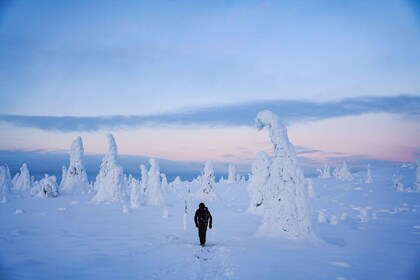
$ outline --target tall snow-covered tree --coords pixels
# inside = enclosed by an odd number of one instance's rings
[[[13,185],[13,188],[18,191],[29,191],[32,187],[32,183],[30,173],[26,163],[25,162],[20,169],[20,173],[17,173],[13,179],[12,181]]]
[[[318,239],[311,218],[311,211],[308,197],[305,188],[305,178],[302,170],[298,162],[293,145],[289,141],[286,128],[280,121],[277,115],[267,110],[258,113],[256,120],[258,130],[268,127],[271,141],[273,145],[274,157],[269,169],[270,173],[267,183],[263,189],[264,202],[265,206],[261,224],[258,230],[259,234],[272,237],[282,237],[292,239]]]
[[[195,198],[198,200],[218,200],[219,198],[215,189],[215,177],[214,172],[213,165],[211,161],[207,161],[205,164],[202,177],[201,180],[201,187],[196,193]]]
[[[414,183],[414,187],[413,190],[417,192],[420,192],[420,159],[417,159],[416,164],[417,165],[416,170],[416,178]]]
[[[156,159],[153,158],[149,160],[150,166],[151,164],[148,174],[148,183],[145,194],[146,198],[146,203],[149,205],[160,205],[165,203],[165,201],[161,190],[160,171],[159,165]]]
[[[98,203],[103,202],[107,202],[112,203],[119,202],[123,203],[126,199],[125,191],[124,178],[123,168],[117,163],[118,153],[117,146],[114,138],[112,134],[107,134],[108,149],[107,153],[103,159],[101,164],[99,173],[96,178],[94,185],[94,187],[97,191],[97,194],[93,197],[92,201]]]
[[[233,183],[236,179],[237,174],[236,172],[236,168],[234,164],[229,164],[228,173],[228,177],[227,182],[229,183]]]
[[[141,164],[140,167],[141,176],[140,185],[140,189],[142,194],[145,194],[146,190],[148,186],[148,171],[145,165],[143,164]]]
[[[247,188],[248,193],[251,199],[249,206],[247,211],[253,213],[261,215],[263,214],[264,206],[263,189],[266,185],[270,174],[269,172],[269,168],[271,164],[268,154],[262,151],[257,154],[255,159],[251,167],[251,174]]]
[[[87,175],[84,164],[84,151],[82,139],[79,135],[74,141],[71,146],[70,151],[70,163],[65,177],[60,187],[62,193],[75,194],[83,194],[87,193],[89,186]]]
[[[141,194],[140,183],[135,178],[131,178],[130,182],[131,192],[130,199],[132,208],[137,208],[140,206],[141,202]]]
[[[367,166],[367,173],[365,183],[368,183],[369,184],[373,182],[373,178],[371,172],[371,166],[369,163]]]

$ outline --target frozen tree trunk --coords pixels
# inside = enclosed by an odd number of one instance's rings
[[[264,203],[263,190],[267,183],[270,173],[269,174],[270,160],[268,154],[264,152],[259,152],[256,157],[256,158],[251,167],[252,174],[250,177],[249,182],[247,188],[248,193],[251,199],[250,204],[247,211],[255,214],[262,215],[264,208]]]
[[[108,151],[104,158],[103,158],[99,173],[94,184],[94,188],[98,190],[96,195],[93,197],[92,201],[96,203],[105,202],[112,203],[119,202],[123,203],[126,199],[124,182],[124,178],[123,169],[117,162],[118,153],[117,150],[117,146],[114,137],[110,134],[107,135],[108,145]]]
[[[71,146],[70,151],[70,162],[69,167],[65,176],[62,181],[61,186],[61,192],[69,194],[84,194],[88,192],[89,185],[85,168],[84,163],[84,151],[82,139],[79,135],[74,141]],[[63,171],[64,174],[64,168]]]
[[[277,115],[269,111],[263,111],[257,114],[256,120],[258,129],[268,128],[274,151],[274,158],[269,170],[270,174],[263,194],[265,206],[261,224],[258,230],[259,235],[274,237],[282,237],[292,239],[318,239],[314,226],[311,220],[311,213],[309,201],[305,189],[305,179],[301,168],[298,163],[293,145],[289,141],[286,128],[280,121]]]

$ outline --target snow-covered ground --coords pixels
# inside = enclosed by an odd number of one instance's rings
[[[255,235],[261,222],[261,217],[246,212],[250,202],[247,191],[247,182],[215,183],[215,189],[220,199],[206,203],[214,218],[212,229],[208,231],[207,245],[203,250],[198,244],[197,231],[193,223],[193,216],[199,202],[189,197],[188,188],[193,196],[202,185],[185,182],[175,186],[173,191],[167,191],[164,205],[129,208],[120,203],[106,204],[96,204],[92,202],[93,194],[77,195],[64,195],[54,198],[32,198],[28,192],[12,190],[6,203],[0,203],[0,279],[420,279],[420,192],[399,192],[392,186],[396,176],[401,176],[405,187],[415,182],[415,169],[397,167],[378,169],[372,166],[373,183],[366,183],[366,171],[353,174],[354,178],[350,181],[341,181],[334,178],[312,178],[313,188],[318,197],[311,200],[313,220],[321,237],[320,242],[262,238]],[[187,226],[184,230],[184,216],[185,198],[188,202]]]

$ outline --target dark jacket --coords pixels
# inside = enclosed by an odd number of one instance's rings
[[[200,207],[196,212],[194,218],[194,220],[197,228],[200,225],[204,225],[207,227],[208,224],[211,229],[212,225],[212,216],[207,207]]]

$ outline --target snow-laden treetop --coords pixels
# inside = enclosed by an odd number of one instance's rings
[[[271,142],[273,143],[274,155],[279,158],[287,156],[291,156],[296,162],[295,154],[293,150],[292,152],[290,149],[291,146],[287,137],[287,132],[286,128],[279,119],[277,115],[270,111],[265,110],[258,113],[256,119],[256,125],[258,130],[262,130],[264,127],[268,127]]]
[[[77,165],[77,163],[83,163],[84,148],[83,147],[82,139],[79,135],[74,141],[71,146],[70,157],[70,163],[72,163]]]

